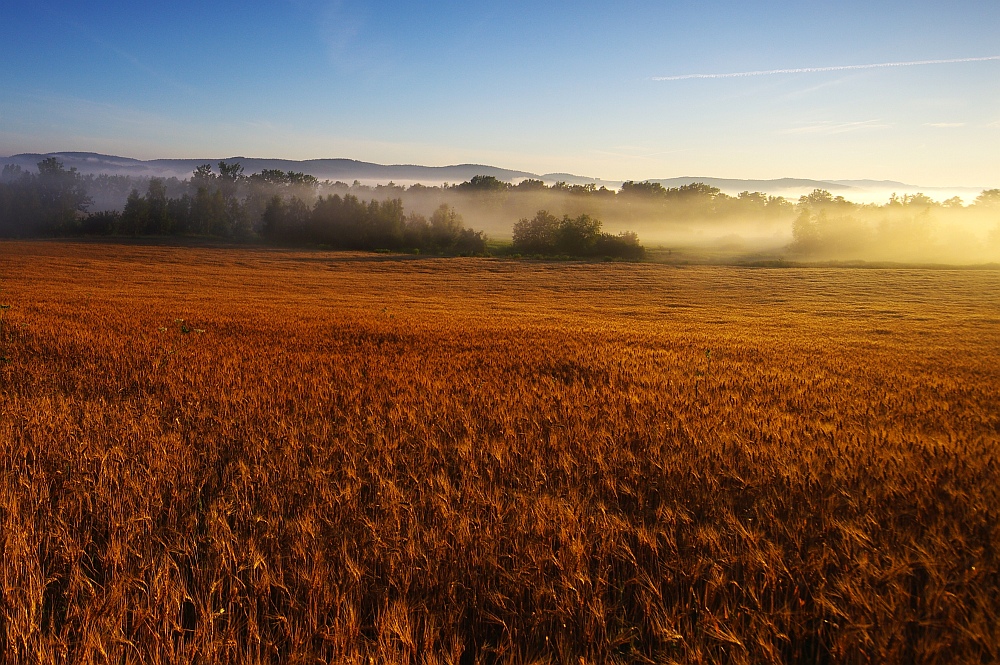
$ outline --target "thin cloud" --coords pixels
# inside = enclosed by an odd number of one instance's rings
[[[1000,55],[980,57],[913,61],[852,65],[762,70],[730,73],[708,74],[689,74],[670,76],[653,77],[652,81],[673,81],[693,79],[714,79],[765,76],[785,74],[811,73],[904,67],[990,61],[1000,60]]]
[[[939,122],[935,123],[925,123],[925,126],[937,128],[957,128],[964,127],[966,123],[960,122]]]

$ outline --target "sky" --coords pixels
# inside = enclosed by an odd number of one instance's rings
[[[88,151],[145,159],[164,157],[216,159],[234,156],[301,159],[342,157],[387,164],[485,164],[539,173],[562,172],[612,180],[693,176],[743,178],[889,179],[931,186],[1000,187],[1000,3],[995,0],[822,2],[808,0],[757,2],[594,1],[556,2],[424,2],[321,0],[126,2],[50,0],[0,0],[0,154]],[[750,76],[695,76],[746,73]]]

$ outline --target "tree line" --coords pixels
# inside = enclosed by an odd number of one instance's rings
[[[586,206],[592,211],[599,210],[608,217],[627,218],[637,216],[650,216],[664,220],[678,219],[757,216],[774,218],[791,212],[795,204],[783,197],[745,191],[735,196],[726,195],[719,188],[699,182],[673,187],[664,187],[661,183],[649,181],[625,181],[617,191],[593,183],[572,185],[561,181],[548,186],[542,180],[528,179],[513,185],[491,176],[474,176],[467,182],[444,187],[444,191],[462,194],[501,205],[516,202],[518,198],[533,198],[546,197],[552,201],[561,200],[573,207]]]
[[[264,210],[273,195],[296,196],[312,206],[317,196],[352,195],[362,199],[401,199],[405,203],[431,209],[445,202],[470,208],[479,214],[499,213],[508,219],[519,219],[528,210],[559,208],[602,217],[624,221],[633,218],[676,218],[762,215],[772,217],[789,213],[794,205],[782,197],[775,197],[756,192],[745,192],[733,197],[701,182],[668,189],[655,182],[625,182],[618,191],[590,184],[574,186],[561,181],[549,186],[540,180],[526,179],[514,185],[489,175],[478,175],[463,183],[432,186],[417,183],[407,187],[391,183],[370,186],[359,182],[323,181],[304,173],[265,170],[246,177],[239,163],[220,162],[216,173],[209,164],[199,167],[189,179],[126,176],[104,174],[83,176],[73,169],[65,170],[54,157],[40,162],[38,176],[21,170],[19,166],[7,165],[0,179],[6,198],[16,199],[20,218],[40,222],[43,229],[31,229],[28,233],[53,232],[51,216],[33,204],[25,206],[24,201],[31,198],[28,190],[46,189],[42,182],[71,184],[79,203],[76,213],[89,209],[108,212],[90,221],[95,228],[112,219],[114,211],[129,213],[123,233],[187,233],[240,236],[258,232]],[[68,207],[62,211],[64,219],[54,226],[61,232],[74,225]]]
[[[162,178],[149,178],[144,195],[136,187],[130,191],[121,210],[86,212],[94,200],[87,191],[87,181],[74,167],[68,170],[54,157],[40,161],[36,175],[11,166],[5,167],[0,178],[0,237],[19,237],[83,235],[154,236],[196,235],[245,241],[260,238],[277,243],[317,244],[346,249],[379,249],[441,253],[482,254],[487,250],[483,233],[465,227],[462,217],[451,207],[443,204],[428,218],[416,213],[406,214],[401,199],[363,201],[353,194],[318,195],[319,180],[303,173],[266,170],[246,177],[239,163],[218,162],[218,173],[208,164],[198,167],[182,189]],[[181,191],[171,197],[170,188]]]
[[[309,244],[348,249],[378,249],[446,254],[483,254],[488,248],[484,232],[467,228],[455,204],[497,234],[513,233],[512,253],[638,259],[645,254],[634,232],[604,233],[602,219],[616,229],[640,229],[647,235],[674,221],[700,228],[715,221],[758,222],[792,229],[788,251],[799,257],[851,256],[918,258],[946,253],[955,260],[968,260],[970,246],[986,261],[1000,248],[1000,189],[986,190],[968,207],[956,197],[939,203],[922,194],[893,197],[885,204],[857,204],[819,189],[794,201],[753,191],[730,196],[702,182],[668,188],[657,182],[625,182],[617,192],[592,185],[547,184],[537,179],[513,184],[482,174],[460,184],[439,186],[386,184],[374,186],[323,181],[301,172],[268,170],[246,176],[239,162],[200,165],[188,179],[99,175],[85,177],[50,157],[39,162],[36,174],[8,164],[0,174],[0,236],[117,235],[121,236],[188,235],[285,244]],[[130,187],[119,206],[113,203],[125,187]]]
[[[284,198],[277,194],[272,197],[264,210],[260,232],[264,238],[278,242],[315,243],[343,249],[382,249],[468,255],[479,255],[486,253],[486,241],[483,233],[465,227],[462,217],[451,207],[443,204],[428,218],[416,213],[405,214],[402,201],[397,199],[363,201],[351,194],[334,195],[320,196],[311,208],[298,197]]]
[[[96,199],[87,189],[97,187],[100,196],[134,181],[126,176],[83,176],[74,168],[66,169],[54,156],[39,162],[37,175],[13,166],[5,167],[0,178],[0,237],[95,235],[116,236],[206,236],[241,241],[260,239],[279,244],[312,244],[344,249],[405,251],[471,255],[487,253],[485,233],[466,227],[462,216],[448,203],[439,203],[428,216],[405,209],[402,198],[392,195],[404,191],[393,184],[372,187],[319,181],[309,174],[269,169],[247,176],[238,162],[219,162],[217,172],[210,164],[200,165],[186,181],[152,177],[145,181],[145,194],[132,187],[120,209],[87,212]],[[558,219],[542,209],[533,219],[522,219],[515,227],[513,251],[525,254],[641,258],[644,252],[635,234],[602,234],[600,221],[588,215]],[[499,181],[489,176],[476,176],[467,182],[438,190],[499,191]],[[438,189],[415,184],[408,189],[417,192]],[[362,199],[358,193],[372,194],[369,200]]]

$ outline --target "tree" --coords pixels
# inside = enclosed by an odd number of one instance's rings
[[[196,193],[191,202],[190,221],[191,231],[196,234],[215,235],[226,226],[226,202],[219,190],[212,190],[207,186],[198,186]]]
[[[468,255],[483,255],[486,251],[486,240],[483,235],[483,231],[475,231],[469,228],[462,228],[454,242],[452,250],[459,254]]]
[[[430,217],[430,241],[439,251],[446,251],[454,244],[455,240],[464,227],[464,220],[454,209],[446,204],[441,204]]]
[[[275,195],[270,199],[263,214],[262,235],[268,239],[281,241],[296,240],[300,241],[304,239],[311,213],[305,203],[296,197],[286,201],[279,195]]]
[[[405,218],[402,201],[398,198],[381,201],[371,200],[368,205],[368,212],[365,222],[365,232],[363,236],[366,247],[361,248],[380,249],[397,249],[402,247],[405,224]]]
[[[11,182],[20,179],[24,173],[21,167],[15,164],[5,164],[0,175],[0,182]]]
[[[803,206],[795,220],[792,227],[793,245],[796,249],[803,251],[813,251],[818,247],[820,240],[818,215],[814,216],[810,211],[810,209]],[[820,214],[825,216],[825,212]]]
[[[782,196],[768,196],[765,210],[766,215],[773,217],[783,214],[783,213],[792,209],[793,205]]]
[[[534,179],[524,179],[513,188],[519,191],[542,191],[548,188],[542,180]]]
[[[204,164],[197,167],[192,176],[192,184],[196,187],[208,186],[211,182],[215,180],[216,176],[213,172],[211,164]]]
[[[500,180],[494,176],[484,175],[475,175],[470,180],[456,186],[457,190],[475,192],[500,192],[508,190],[510,187],[509,183]]]
[[[417,250],[427,249],[432,246],[431,233],[431,229],[430,225],[425,217],[417,213],[412,213],[407,217],[404,229],[404,243],[406,248]]]
[[[37,182],[40,202],[42,207],[41,224],[43,233],[50,233],[70,231],[77,223],[79,213],[83,213],[92,201],[88,195],[80,174],[74,167],[67,171],[54,156],[41,160],[37,165],[39,173]]]
[[[145,200],[146,206],[146,217],[142,232],[153,234],[170,234],[171,226],[168,211],[168,200],[165,182],[160,178],[151,178],[148,184]]]
[[[801,206],[792,230],[793,238],[792,249],[809,254],[824,253],[828,254],[863,251],[873,240],[873,231],[864,219],[852,213],[850,208],[840,205],[833,198],[833,204],[816,207]]]
[[[919,193],[911,195],[904,195],[903,200],[903,207],[914,207],[925,208],[934,207],[938,205],[934,200],[922,193]]]
[[[557,238],[557,250],[561,253],[576,256],[589,256],[594,255],[598,239],[601,234],[602,222],[582,213],[578,218],[571,218],[567,215],[559,222]]]
[[[584,213],[575,218],[565,215],[561,220],[544,210],[540,210],[531,220],[524,218],[515,223],[513,234],[513,249],[521,253],[544,255],[564,255],[586,257],[604,256],[608,257],[638,259],[646,252],[639,243],[637,235],[631,232],[622,233],[617,236],[601,232],[602,222]]]
[[[243,174],[244,168],[239,162],[228,163],[224,161],[220,161],[218,165],[220,173],[218,177],[221,180],[232,182],[238,182],[244,178]]]
[[[701,182],[694,182],[675,188],[671,188],[667,190],[668,195],[674,198],[689,199],[712,199],[721,195],[721,191],[718,187],[711,186]]]
[[[974,205],[978,207],[987,208],[1000,208],[1000,189],[991,189],[989,190],[983,190],[979,196],[975,200]]]
[[[342,248],[364,249],[368,206],[352,194],[334,195],[318,198],[312,210],[310,221],[310,236],[313,241]]]
[[[832,195],[829,191],[820,189],[815,189],[809,195],[801,195],[798,202],[800,206],[807,207],[815,207],[832,203],[833,199]]]
[[[148,214],[148,210],[146,200],[140,196],[138,190],[133,188],[128,197],[120,220],[122,233],[130,235],[137,235],[141,233],[145,230]]]
[[[279,169],[264,169],[250,176],[251,181],[264,183],[272,185],[284,185],[288,183],[289,179],[285,172]]]
[[[317,177],[300,172],[296,172],[290,171],[286,172],[279,169],[265,169],[248,177],[248,180],[253,183],[262,183],[274,186],[292,186],[314,188],[318,187],[319,183]]]
[[[600,233],[595,246],[595,255],[602,256],[635,260],[641,260],[645,255],[645,248],[641,245],[635,232],[622,232],[616,236],[605,233]]]
[[[109,235],[115,233],[120,233],[122,213],[118,211],[102,211],[90,214],[82,220],[80,230],[83,235]]]
[[[319,186],[319,182],[316,177],[302,172],[296,172],[290,171],[285,174],[289,185],[301,187],[313,188],[314,189]]]
[[[846,201],[843,196],[839,196],[834,197],[829,191],[820,189],[815,189],[810,194],[800,196],[798,203],[799,210],[807,210],[813,213],[817,213],[822,210],[827,210],[843,212],[857,208],[856,204]],[[893,195],[894,199],[890,201],[890,205],[895,205],[894,200],[899,201],[901,206],[901,201]]]
[[[748,212],[763,213],[767,207],[768,201],[768,197],[764,193],[744,191],[739,193],[734,202],[739,205],[740,209],[744,214]]]
[[[619,190],[619,194],[627,198],[655,198],[664,199],[667,195],[667,190],[660,183],[645,181],[646,182],[625,181]]]
[[[388,184],[379,184],[375,186],[375,191],[376,195],[382,197],[386,196],[397,197],[402,194],[406,190],[403,186],[395,184],[392,180]]]
[[[190,229],[190,222],[192,203],[191,195],[185,194],[178,198],[171,198],[167,199],[167,207],[166,216],[168,220],[168,226],[165,232],[172,234],[179,234],[188,233]]]
[[[560,222],[558,218],[544,210],[539,210],[532,219],[522,218],[513,227],[513,247],[516,251],[526,254],[554,254],[557,247]]]

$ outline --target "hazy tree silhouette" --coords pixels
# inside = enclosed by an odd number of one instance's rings
[[[617,236],[601,232],[602,222],[586,214],[573,218],[567,215],[560,219],[542,209],[531,219],[523,218],[516,223],[513,230],[513,249],[524,254],[539,255],[561,255],[583,257],[601,256],[636,259],[643,256],[644,252],[635,233],[624,233]]]

